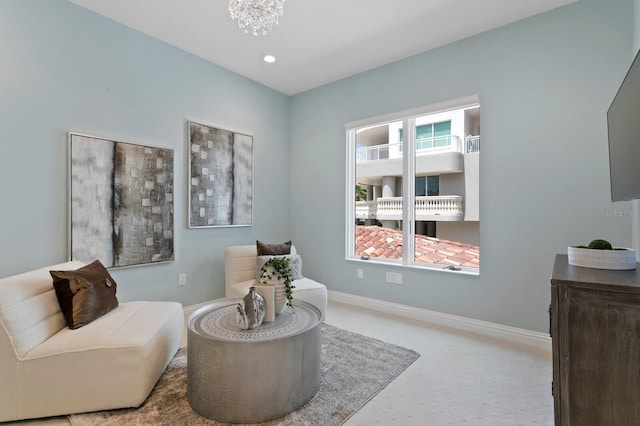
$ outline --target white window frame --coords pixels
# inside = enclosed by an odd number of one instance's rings
[[[404,110],[361,120],[345,123],[346,137],[346,219],[345,258],[349,261],[394,265],[405,267],[434,270],[459,274],[479,275],[479,269],[463,267],[459,270],[452,270],[443,265],[415,262],[415,210],[409,208],[403,209],[403,253],[402,260],[364,257],[355,255],[355,224],[356,148],[356,131],[361,128],[401,121],[403,122],[403,146],[403,195],[404,205],[415,205],[415,178],[405,178],[415,176],[415,155],[404,155],[408,152],[415,153],[416,136],[414,131],[407,131],[415,128],[415,117],[464,108],[480,104],[479,95],[471,95],[421,107]]]

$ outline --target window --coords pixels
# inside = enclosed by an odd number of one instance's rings
[[[348,152],[347,170],[347,230],[346,259],[380,262],[408,266],[462,271],[479,274],[479,166],[480,144],[480,107],[477,95],[442,103],[346,124]],[[414,206],[408,210],[403,206]]]
[[[447,122],[434,123],[416,126],[416,150],[427,149],[439,146],[445,146],[450,140],[446,137],[451,135],[451,121],[445,121]],[[402,128],[398,130],[399,138],[399,142],[403,142],[403,130]],[[402,150],[402,145],[400,145],[400,150]]]

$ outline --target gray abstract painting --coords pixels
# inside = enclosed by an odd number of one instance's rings
[[[252,210],[253,140],[252,136],[233,132],[196,123],[189,121],[189,223],[189,227],[252,226]]]
[[[170,261],[174,259],[173,228],[173,165],[174,159],[173,150],[115,141],[91,136],[69,133],[70,167],[70,259],[88,262],[98,259],[107,267],[127,266]]]

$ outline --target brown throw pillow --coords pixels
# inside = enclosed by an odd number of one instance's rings
[[[291,253],[291,241],[279,244],[267,244],[258,240],[256,241],[257,253],[258,256],[269,255],[285,255]]]
[[[88,324],[99,317],[114,309],[119,305],[116,296],[116,283],[99,260],[95,261],[76,270],[64,271],[50,271],[53,281],[54,288],[62,311],[69,329],[76,329]]]

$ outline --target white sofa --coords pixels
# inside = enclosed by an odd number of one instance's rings
[[[73,330],[67,327],[57,299],[49,271],[77,269],[85,264],[75,261],[55,265],[6,278],[0,280],[0,421],[18,420],[118,408],[139,406],[146,398],[182,342],[184,316],[182,306],[175,302],[134,302],[122,303],[115,309],[83,327]]]
[[[225,248],[225,298],[240,298],[244,296],[248,293],[251,286],[256,284],[256,275],[257,249],[255,245],[244,245],[240,246],[232,246]],[[305,277],[294,281],[293,298],[305,301],[317,307],[321,312],[323,320],[325,317],[327,306],[327,286]],[[296,253],[294,245],[292,247],[292,253]]]

